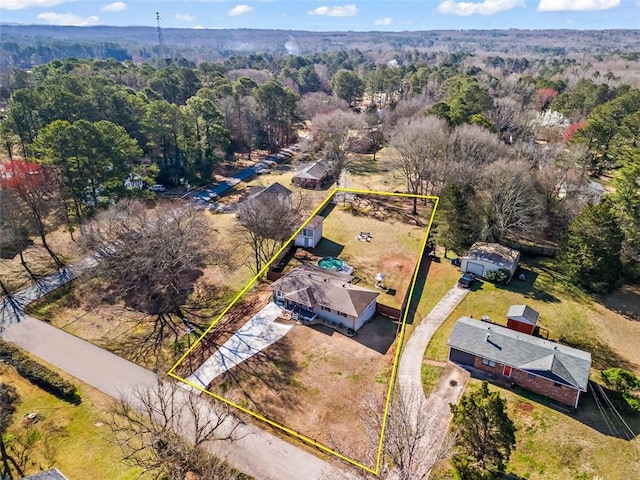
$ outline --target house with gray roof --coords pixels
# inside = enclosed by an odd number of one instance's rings
[[[291,199],[292,191],[278,182],[275,182],[267,187],[254,187],[247,198],[242,202],[255,202],[255,201],[264,203],[273,202],[286,203],[287,205],[291,205]]]
[[[317,189],[321,188],[328,179],[330,175],[330,164],[325,160],[320,160],[313,164],[303,168],[295,173],[292,179],[292,183],[297,186],[304,188],[310,188]]]
[[[297,308],[311,315],[316,315],[352,330],[356,331],[375,315],[378,292],[361,287],[352,284],[353,276],[309,265],[301,265],[272,283],[270,287],[274,292],[273,297],[275,302],[290,309]]]
[[[504,268],[510,272],[510,279],[515,274],[520,258],[520,252],[496,243],[477,242],[469,249],[468,254],[461,258],[460,268],[462,272],[468,272],[484,278],[489,271],[497,271]]]
[[[545,396],[565,405],[577,408],[580,395],[587,390],[591,365],[591,354],[587,352],[529,335],[494,324],[480,321],[467,317],[462,317],[456,323],[447,343],[450,349],[449,360],[463,366],[468,366],[493,375],[497,379],[506,380],[525,389]]]

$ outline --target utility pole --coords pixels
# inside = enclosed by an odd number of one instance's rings
[[[157,28],[156,28],[158,36],[158,52],[159,58],[163,58],[163,41],[162,32],[161,28],[160,23],[161,18],[159,12],[156,12],[156,14]]]

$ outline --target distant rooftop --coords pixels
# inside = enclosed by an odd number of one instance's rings
[[[25,477],[21,480],[69,480],[56,468],[54,468],[49,470]]]

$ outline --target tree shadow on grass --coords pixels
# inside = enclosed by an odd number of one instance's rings
[[[413,287],[413,294],[409,288],[405,295],[405,298],[402,305],[403,306],[402,311],[405,307],[407,308],[406,319],[406,324],[412,325],[418,312],[418,306],[424,292],[428,274],[432,260],[430,256],[424,255],[419,264],[415,283]],[[411,293],[412,293],[410,300],[408,297]]]
[[[561,301],[549,291],[541,281],[538,273],[525,267],[520,267],[516,272],[511,282],[507,284],[496,284],[497,288],[520,294],[527,298],[538,301],[550,303],[557,303]],[[556,277],[552,277],[552,288]],[[520,280],[520,275],[524,275],[523,280]]]
[[[353,160],[349,165],[348,169],[350,174],[360,176],[376,174],[381,172],[378,161],[374,161],[370,158],[366,157],[362,157]]]

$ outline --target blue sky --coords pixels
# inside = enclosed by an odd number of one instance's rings
[[[408,1],[352,0],[340,1],[318,0],[124,0],[120,1],[74,0],[0,0],[0,21],[12,23],[66,25],[105,25],[126,26],[131,25],[156,26],[156,12],[160,13],[162,27],[213,28],[257,28],[326,31],[331,30],[351,30],[358,31],[381,30],[391,31],[445,29],[503,29],[510,28],[533,29],[563,28],[584,29],[640,28],[640,0],[412,0]]]

